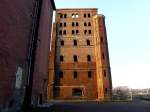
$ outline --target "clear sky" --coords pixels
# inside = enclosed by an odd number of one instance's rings
[[[108,42],[110,57],[110,61],[112,77],[113,87],[120,86],[128,86],[132,88],[150,88],[150,0],[55,0],[56,7],[59,8],[98,8],[99,12],[105,15],[106,19],[107,34]]]

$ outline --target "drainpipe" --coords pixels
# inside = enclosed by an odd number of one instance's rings
[[[25,109],[29,108],[29,107],[31,104],[32,93],[33,79],[34,69],[35,61],[36,51],[38,36],[38,32],[39,28],[40,18],[42,6],[42,1],[44,0],[35,0],[34,10],[33,14],[33,18],[31,32],[30,42],[28,56],[28,65],[27,78],[27,82],[25,90],[25,94],[23,104],[23,108]]]

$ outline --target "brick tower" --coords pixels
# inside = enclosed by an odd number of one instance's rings
[[[97,14],[97,8],[82,8],[80,9],[60,9],[56,10],[56,17],[55,22],[53,28],[53,35],[50,55],[49,72],[48,96],[48,100],[92,100],[97,100],[102,101],[107,100],[111,100],[111,88],[112,90],[111,76],[108,49],[106,32],[105,23],[105,16]]]

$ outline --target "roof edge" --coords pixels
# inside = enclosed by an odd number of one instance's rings
[[[50,0],[52,4],[53,10],[56,10],[56,6],[54,0]]]

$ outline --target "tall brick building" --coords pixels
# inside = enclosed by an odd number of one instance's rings
[[[111,87],[112,89],[111,76],[108,49],[106,32],[105,23],[105,17],[102,15],[97,13],[97,8],[83,8],[81,9],[60,9],[56,10],[56,18],[53,29],[52,43],[50,55],[49,72],[48,96],[48,100],[54,99],[61,100],[69,100],[73,99],[74,100],[78,99],[83,100],[98,100],[102,101],[111,99]]]

